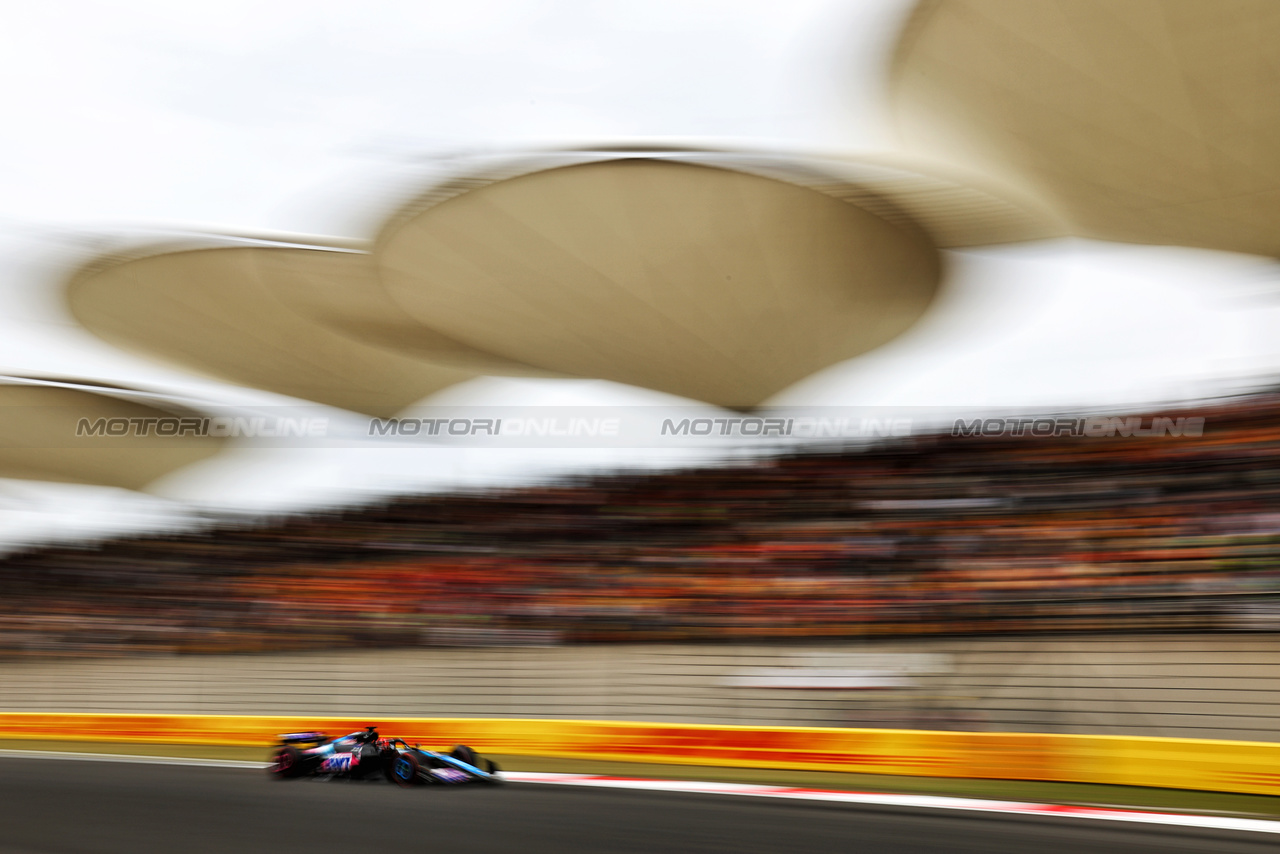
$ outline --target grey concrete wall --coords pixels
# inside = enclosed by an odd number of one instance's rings
[[[350,715],[375,721],[384,716],[482,716],[559,717],[742,724],[856,726],[1125,734],[1280,741],[1280,635],[934,640],[791,646],[623,646],[436,649],[239,656],[148,657],[90,660],[0,660],[0,710]]]

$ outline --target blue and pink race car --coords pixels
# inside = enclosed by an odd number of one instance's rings
[[[277,779],[311,777],[365,780],[384,778],[398,785],[483,783],[494,784],[501,782],[500,769],[493,761],[479,757],[470,747],[459,745],[448,753],[427,750],[398,738],[381,738],[374,726],[334,739],[321,732],[284,733],[273,753],[269,771]]]

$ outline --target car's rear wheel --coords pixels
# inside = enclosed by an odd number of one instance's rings
[[[301,773],[302,767],[302,755],[299,749],[291,745],[286,745],[278,749],[273,756],[269,769],[273,777],[280,779],[295,777]]]
[[[392,782],[404,787],[410,787],[416,785],[419,781],[421,765],[418,759],[414,754],[406,752],[400,754],[390,763],[388,775]]]

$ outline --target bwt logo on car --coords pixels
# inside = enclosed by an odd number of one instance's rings
[[[339,772],[349,770],[352,765],[356,764],[357,760],[352,754],[339,754],[327,758],[323,761],[321,770],[325,772]]]

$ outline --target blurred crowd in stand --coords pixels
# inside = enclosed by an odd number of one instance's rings
[[[1206,418],[1202,436],[1114,437],[915,436],[853,449],[770,458],[741,466],[647,475],[629,474],[491,494],[400,498],[377,506],[292,518],[259,527],[223,527],[182,536],[133,537],[88,546],[40,548],[0,559],[0,654],[114,654],[139,651],[225,652],[360,646],[726,640],[988,633],[1266,631],[1280,627],[1280,393],[1262,393],[1178,412]]]

